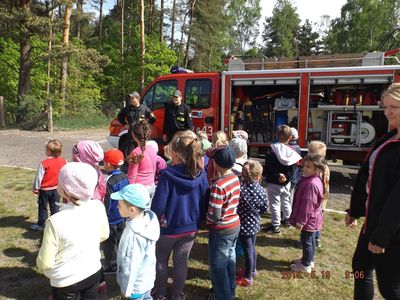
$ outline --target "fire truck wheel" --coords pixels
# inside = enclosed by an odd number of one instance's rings
[[[363,144],[368,144],[372,142],[374,140],[376,132],[375,129],[372,124],[364,122],[362,122],[360,128],[360,143]]]

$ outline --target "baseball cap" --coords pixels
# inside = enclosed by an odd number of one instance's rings
[[[290,134],[291,132],[292,139],[298,139],[299,135],[298,137],[298,132],[296,128],[292,127],[290,129]]]
[[[110,195],[111,199],[116,200],[124,200],[137,207],[144,209],[149,208],[150,204],[150,198],[149,193],[147,189],[144,185],[135,183],[137,184],[130,184],[122,188],[120,191],[113,193]]]
[[[85,200],[92,199],[98,180],[97,172],[93,167],[86,163],[80,162],[70,162],[63,166],[60,171],[58,177],[59,183],[67,194],[71,195],[81,200]]]
[[[139,98],[140,100],[140,94],[137,92],[135,91],[129,94],[130,97]]]
[[[122,152],[118,149],[112,149],[105,152],[104,153],[104,157],[103,161],[111,164],[115,166],[118,166],[123,165],[124,161],[124,157]]]
[[[172,95],[175,97],[182,97],[182,94],[180,90],[175,90],[174,94]]]
[[[234,164],[236,160],[235,154],[231,148],[229,147],[223,146],[225,147],[220,147],[211,149],[211,148],[207,150],[207,155],[211,158],[213,158],[218,165],[224,168],[231,168]]]

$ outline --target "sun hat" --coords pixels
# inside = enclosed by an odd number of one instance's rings
[[[58,177],[58,181],[66,193],[73,196],[78,199],[85,200],[92,199],[98,180],[97,172],[93,167],[86,163],[80,162],[70,162],[63,166],[60,171]]]
[[[89,164],[92,166],[98,165],[97,164],[104,159],[104,152],[101,146],[96,142],[89,140],[83,140],[85,141],[80,141],[76,144],[73,147],[72,155],[73,161],[78,162],[83,162]]]
[[[116,200],[124,200],[137,207],[144,209],[149,208],[150,204],[150,198],[148,190],[144,185],[135,183],[137,184],[130,184],[122,188],[120,191],[113,193],[110,195],[111,199]]]
[[[104,157],[103,161],[115,166],[118,166],[123,165],[124,161],[124,157],[122,152],[118,149],[112,149],[105,152],[104,153]]]
[[[231,148],[226,146],[222,146],[224,147],[210,148],[208,149],[206,153],[211,158],[213,158],[216,163],[220,166],[224,168],[231,168],[234,164],[236,160],[235,154]]]

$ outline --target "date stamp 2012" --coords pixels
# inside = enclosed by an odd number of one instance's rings
[[[331,273],[330,271],[322,270],[317,273],[315,270],[312,270],[311,273],[307,273],[291,271],[285,271],[281,272],[281,279],[285,280],[296,279],[302,279],[306,278],[315,279],[330,279],[331,277]]]

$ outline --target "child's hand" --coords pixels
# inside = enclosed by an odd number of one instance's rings
[[[303,226],[302,224],[297,223],[295,227],[296,229],[301,230],[302,230]]]
[[[39,190],[37,189],[33,189],[33,193],[37,195],[39,194]]]
[[[279,183],[285,183],[287,180],[285,175],[281,173],[279,173],[279,178],[278,179]]]

